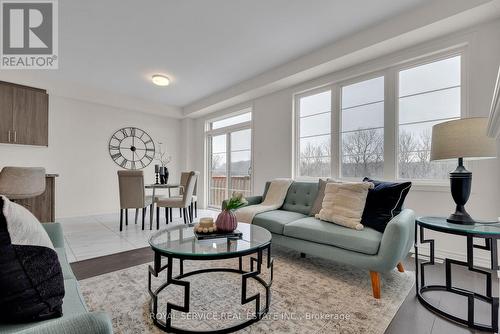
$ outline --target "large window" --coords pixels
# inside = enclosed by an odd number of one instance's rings
[[[331,90],[299,98],[298,113],[299,142],[298,147],[299,152],[298,171],[300,176],[317,177],[331,176]]]
[[[384,149],[384,77],[378,77],[342,87],[341,118],[341,150],[342,160],[341,173],[342,177],[354,177],[373,176],[380,177],[383,173]]]
[[[462,83],[462,53],[456,52],[388,67],[370,76],[366,75],[343,82],[335,83],[295,97],[296,116],[295,177],[328,177],[353,179],[359,179],[365,176],[389,179],[427,180],[441,182],[447,179],[449,171],[454,169],[456,162],[430,162],[430,156],[432,127],[436,124],[462,117],[462,106],[464,99]]]
[[[445,179],[456,162],[430,162],[430,156],[432,125],[461,117],[461,56],[450,58],[406,69],[399,72],[399,96],[398,101],[399,119],[398,170],[398,177],[405,179]]]

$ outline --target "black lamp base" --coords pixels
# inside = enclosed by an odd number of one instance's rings
[[[473,218],[468,214],[463,206],[461,211],[456,211],[447,218],[447,222],[458,224],[471,225],[475,224],[475,222]]]
[[[465,209],[465,205],[467,202],[471,192],[472,173],[465,168],[463,164],[463,158],[459,158],[457,169],[450,173],[450,179],[451,193],[454,200],[456,204],[456,209],[454,213],[450,215],[447,219],[448,222],[458,224],[474,224],[475,222],[467,212]]]

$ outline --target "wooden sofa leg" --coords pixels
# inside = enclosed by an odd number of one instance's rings
[[[379,299],[380,299],[381,295],[380,284],[380,276],[378,272],[376,272],[370,271],[371,282],[372,284],[372,289],[374,298]]]
[[[404,272],[404,268],[402,263],[400,261],[397,265],[397,267],[398,271],[402,273]]]

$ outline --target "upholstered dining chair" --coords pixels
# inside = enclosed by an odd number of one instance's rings
[[[196,181],[193,192],[191,204],[189,208],[191,216],[192,215],[194,210],[194,216],[197,217],[197,181]],[[189,179],[190,172],[182,172],[181,175],[179,192],[179,196],[176,197],[182,197],[185,188],[186,188],[188,177]],[[181,218],[182,216],[182,210],[180,207],[179,212]],[[172,222],[172,216],[170,216],[170,222]]]
[[[153,210],[153,203],[152,196],[147,196],[145,193],[144,178],[144,174],[142,170],[119,170],[118,173],[119,186],[120,202],[120,232],[123,228],[123,216],[125,213],[125,224],[128,225],[128,209],[135,209],[135,224],[137,224],[139,209],[142,209],[142,230],[144,230],[147,207],[150,207],[150,210]],[[152,219],[150,222],[150,229],[152,229]]]
[[[46,186],[45,173],[45,168],[41,167],[4,167],[0,173],[0,193],[11,200],[18,200],[36,197],[44,193]]]
[[[192,198],[196,183],[199,176],[201,172],[195,171],[188,172],[189,173],[185,187],[183,187],[182,196],[173,197],[169,198],[161,198],[156,200],[157,210],[157,229],[159,229],[160,206],[165,208],[166,223],[168,224],[169,220],[169,209],[174,208],[178,208],[182,210],[184,219],[184,223],[192,222],[193,218],[193,214],[190,208],[192,204]]]

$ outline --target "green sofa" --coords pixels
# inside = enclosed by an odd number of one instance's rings
[[[367,227],[359,231],[317,219],[309,216],[310,211],[318,191],[318,182],[299,182],[295,181],[289,188],[283,205],[280,209],[257,214],[251,223],[267,229],[272,233],[273,243],[293,249],[299,252],[303,255],[307,254],[366,269],[370,272],[374,298],[380,298],[380,272],[387,272],[397,268],[400,272],[404,271],[402,262],[408,254],[414,242],[414,227],[415,221],[414,212],[406,208],[389,222],[383,234],[371,228]],[[265,188],[264,195],[247,197],[248,205],[252,205],[261,203],[266,193],[270,183],[268,181]]]
[[[112,333],[112,327],[110,319],[105,313],[99,312],[89,312],[80,293],[77,280],[72,271],[66,256],[64,245],[64,240],[61,225],[57,223],[48,223],[43,225],[49,236],[53,244],[58,255],[63,272],[65,291],[65,296],[63,300],[63,316],[59,318],[39,322],[20,324],[0,324],[0,333],[5,334],[9,333],[30,334],[105,334]]]

